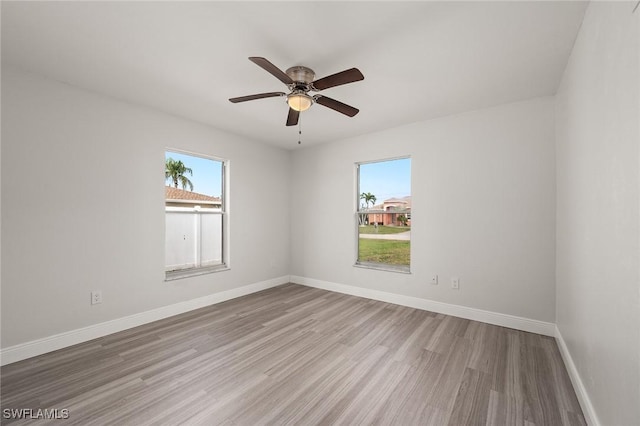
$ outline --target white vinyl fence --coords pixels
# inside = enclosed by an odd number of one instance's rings
[[[222,223],[223,217],[221,209],[166,207],[165,256],[165,271],[170,271],[198,267],[218,265],[222,264]]]

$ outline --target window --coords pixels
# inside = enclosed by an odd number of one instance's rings
[[[211,158],[178,152],[166,151],[165,156],[165,272],[167,280],[227,269],[225,246],[226,223],[225,198],[225,161]]]
[[[357,256],[356,265],[361,266],[403,272],[410,271],[411,206],[411,158],[394,159],[356,164],[357,175],[356,212],[357,244]]]

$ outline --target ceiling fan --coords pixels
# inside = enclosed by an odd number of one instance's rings
[[[273,75],[285,84],[290,90],[289,94],[282,92],[271,92],[239,97],[229,99],[231,103],[236,103],[265,98],[276,97],[286,97],[289,109],[286,125],[293,126],[298,123],[299,113],[310,108],[313,103],[317,103],[351,117],[355,116],[359,111],[358,109],[331,98],[318,94],[312,95],[308,92],[316,92],[329,88],[363,80],[365,76],[355,67],[314,81],[315,73],[312,69],[302,66],[296,66],[289,68],[284,72],[266,59],[261,57],[248,57],[251,61]]]

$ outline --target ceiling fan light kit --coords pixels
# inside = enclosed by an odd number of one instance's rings
[[[300,66],[290,67],[284,72],[263,57],[248,57],[251,61],[276,77],[288,87],[291,93],[277,92],[272,92],[233,98],[229,98],[229,102],[236,103],[265,98],[286,96],[289,109],[286,125],[291,126],[298,125],[299,113],[308,110],[314,102],[351,117],[355,116],[359,111],[358,109],[328,97],[318,94],[311,96],[309,92],[317,92],[329,88],[362,80],[364,76],[356,67],[316,80],[314,71],[308,67]]]
[[[308,95],[304,93],[292,93],[287,96],[287,102],[290,108],[296,111],[300,112],[305,111],[310,108],[313,102],[313,98]]]

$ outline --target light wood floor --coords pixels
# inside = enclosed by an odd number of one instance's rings
[[[472,321],[296,285],[289,284],[143,326],[3,367],[1,371],[2,408],[68,408],[70,418],[60,424],[213,424],[238,425],[280,424],[513,425],[581,425],[586,424],[555,342],[552,338]]]

